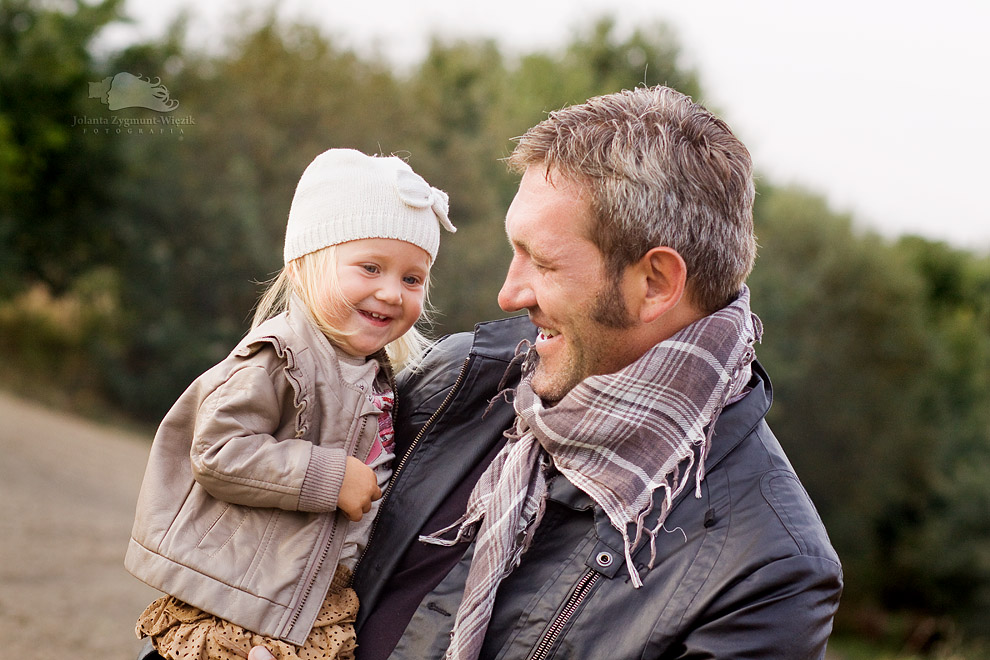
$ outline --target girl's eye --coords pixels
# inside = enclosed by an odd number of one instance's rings
[[[421,284],[421,279],[416,276],[407,276],[403,278],[404,283],[410,286],[417,286]]]
[[[377,274],[379,271],[379,267],[374,264],[363,264],[362,267],[365,271],[371,274]]]

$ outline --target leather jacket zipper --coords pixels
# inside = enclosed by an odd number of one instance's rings
[[[408,459],[414,452],[420,441],[430,427],[445,410],[456,394],[465,376],[472,358],[469,354],[462,364],[459,374],[442,402],[424,424],[411,442],[407,450],[393,471],[392,476],[381,499],[378,511],[381,512],[399,474],[406,464]],[[379,516],[376,516],[369,533],[368,540],[354,567],[351,582],[367,551],[370,546],[378,524]]]
[[[298,605],[293,612],[286,630],[291,631],[296,625],[299,617],[312,591],[315,581],[317,575],[319,575],[326,560],[337,530],[337,526],[334,522],[336,515],[333,516],[328,523],[330,528],[328,537],[323,544],[320,556],[317,562],[307,577],[307,586]],[[369,417],[365,415],[353,442],[348,450],[348,456],[354,451],[354,445],[362,436],[367,425]]]
[[[545,660],[559,639],[571,617],[575,614],[601,576],[597,571],[589,570],[580,579],[561,610],[545,631],[529,660]]]

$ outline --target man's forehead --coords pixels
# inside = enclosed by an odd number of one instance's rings
[[[523,221],[543,217],[556,219],[569,218],[572,222],[579,223],[590,218],[591,210],[590,198],[587,194],[584,187],[575,181],[559,173],[553,177],[542,168],[530,167],[524,175],[506,216],[506,225],[517,216]]]
[[[593,262],[597,263],[598,248],[591,239],[589,228],[590,208],[584,199],[548,185],[542,179],[535,188],[527,188],[525,182],[506,216],[505,230],[509,242],[515,251],[530,255],[536,261],[548,265],[563,265],[569,263],[576,266],[575,260],[587,262],[590,256]]]

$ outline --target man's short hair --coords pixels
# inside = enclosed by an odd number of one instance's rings
[[[687,263],[689,295],[697,306],[710,314],[735,299],[752,268],[756,252],[752,210],[755,193],[750,154],[725,123],[685,95],[667,87],[657,86],[595,97],[582,104],[556,111],[523,135],[509,159],[510,167],[521,173],[531,166],[545,166],[548,177],[557,172],[585,187],[591,198],[593,220],[590,238],[603,253],[609,276],[615,278],[653,247],[666,246],[675,249]]]

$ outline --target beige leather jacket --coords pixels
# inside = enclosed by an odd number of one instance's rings
[[[310,632],[333,575],[349,521],[335,508],[348,454],[366,457],[378,430],[378,411],[370,397],[377,364],[372,359],[355,383],[345,382],[334,349],[315,327],[302,305],[293,304],[288,312],[265,322],[244,338],[226,359],[199,377],[181,396],[164,419],[156,435],[138,501],[136,517],[125,560],[126,569],[149,585],[257,633],[300,645]]]

